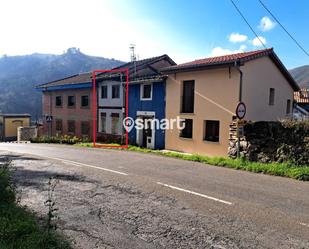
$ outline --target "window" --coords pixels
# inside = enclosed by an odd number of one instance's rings
[[[182,107],[181,112],[184,113],[194,113],[194,89],[195,83],[192,79],[191,81],[184,81],[183,84],[182,102]]]
[[[119,113],[112,113],[111,115],[112,119],[112,123],[111,132],[113,134],[118,134],[119,120]]]
[[[81,96],[81,107],[89,107],[89,96],[87,95],[83,95],[85,96]]]
[[[112,98],[120,98],[120,85],[113,85],[112,88]]]
[[[275,99],[275,89],[274,88],[270,88],[269,95],[269,105],[274,105]]]
[[[286,114],[290,114],[291,112],[291,101],[289,98],[287,101],[286,112]]]
[[[209,141],[215,142],[219,142],[219,130],[220,122],[215,120],[207,120],[205,121],[204,122],[204,140]]]
[[[75,105],[75,96],[68,96],[68,107],[74,107]]]
[[[107,85],[103,85],[101,88],[101,97],[102,99],[106,99],[108,96],[108,91],[107,93],[108,90]]]
[[[192,138],[193,124],[193,120],[191,119],[185,119],[183,122],[185,123],[185,127],[186,128],[182,129],[180,136],[184,138]]]
[[[86,135],[89,136],[90,132],[90,125],[88,121],[82,121],[81,124],[81,133],[82,135]]]
[[[62,107],[62,96],[56,96],[56,102],[55,100],[56,107]]]
[[[152,84],[141,84],[141,99],[144,100],[151,100],[152,98]]]
[[[106,133],[106,113],[103,113],[102,111],[101,116],[101,127],[100,132]]]
[[[60,133],[61,135],[63,127],[62,126],[62,120],[58,119],[56,121],[56,133]]]
[[[73,120],[68,120],[68,126],[67,130],[68,128],[68,133],[74,134],[75,132],[75,121]]]

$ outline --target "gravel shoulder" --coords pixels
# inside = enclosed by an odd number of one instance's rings
[[[230,218],[209,210],[201,212],[187,205],[169,192],[157,191],[156,187],[149,187],[147,180],[141,182],[105,172],[74,167],[57,161],[28,156],[22,156],[17,154],[2,152],[0,156],[9,156],[17,170],[15,175],[17,184],[21,194],[21,204],[33,209],[40,216],[44,216],[48,213],[43,201],[47,200],[48,181],[51,176],[58,180],[55,190],[55,200],[58,210],[58,227],[72,241],[74,248],[90,249],[97,248],[222,248],[309,248],[309,242],[277,231],[271,231],[266,226],[264,231],[242,219]]]

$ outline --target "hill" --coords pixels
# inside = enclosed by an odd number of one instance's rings
[[[34,89],[35,85],[44,83],[75,74],[90,71],[94,69],[107,69],[118,66],[125,63],[121,61],[99,57],[85,55],[76,48],[69,48],[63,55],[43,54],[38,54],[38,53],[22,56],[6,56],[0,57],[0,113],[31,113],[33,120],[41,116],[41,93]]]
[[[298,67],[290,70],[290,72],[301,88],[309,88],[309,65],[305,65],[305,66]]]

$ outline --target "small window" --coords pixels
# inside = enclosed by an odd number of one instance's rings
[[[101,88],[101,97],[102,99],[106,99],[108,96],[108,91],[107,93],[108,90],[107,85],[103,85]]]
[[[68,120],[68,133],[73,134],[75,133],[75,121],[73,120]]]
[[[83,95],[85,96],[81,96],[81,107],[89,107],[89,96],[87,95]]]
[[[219,142],[219,130],[220,122],[215,120],[208,120],[204,121],[204,140],[206,141]]]
[[[289,98],[287,101],[286,110],[286,114],[290,114],[291,112],[291,101]]]
[[[82,121],[81,124],[81,134],[84,135],[89,136],[90,132],[90,126],[89,121]]]
[[[55,100],[56,106],[57,107],[62,107],[62,96],[56,96],[56,102]]]
[[[182,97],[182,107],[181,112],[184,113],[194,113],[194,97],[195,81],[193,80],[189,80],[191,81],[185,81],[183,82]]]
[[[193,120],[191,119],[186,119],[182,122],[184,122],[184,129],[181,130],[180,137],[187,138],[192,138],[193,126]]]
[[[112,123],[111,132],[112,134],[116,134],[116,136],[119,132],[119,113],[112,113],[111,115],[112,119]]]
[[[274,105],[275,101],[275,89],[274,88],[270,88],[269,95],[269,105]]]
[[[106,133],[106,113],[102,112],[101,115],[101,127],[100,132],[105,133]]]
[[[56,121],[56,133],[60,133],[61,135],[63,127],[62,124],[62,120],[58,119]]]
[[[68,96],[68,107],[74,107],[75,105],[75,96]]]
[[[120,85],[113,85],[112,88],[112,98],[120,98]]]
[[[141,99],[144,100],[151,100],[152,98],[152,84],[142,84],[141,87]]]

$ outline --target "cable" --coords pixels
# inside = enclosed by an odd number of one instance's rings
[[[260,3],[263,7],[273,18],[281,27],[288,35],[297,45],[309,58],[309,54],[297,41],[286,29],[280,22],[272,13],[267,7],[261,0],[259,0]]]
[[[258,39],[265,49],[266,49],[266,47],[262,40],[260,38],[249,23],[242,13],[233,0],[230,0],[233,5],[238,12],[249,27],[256,37]]]

